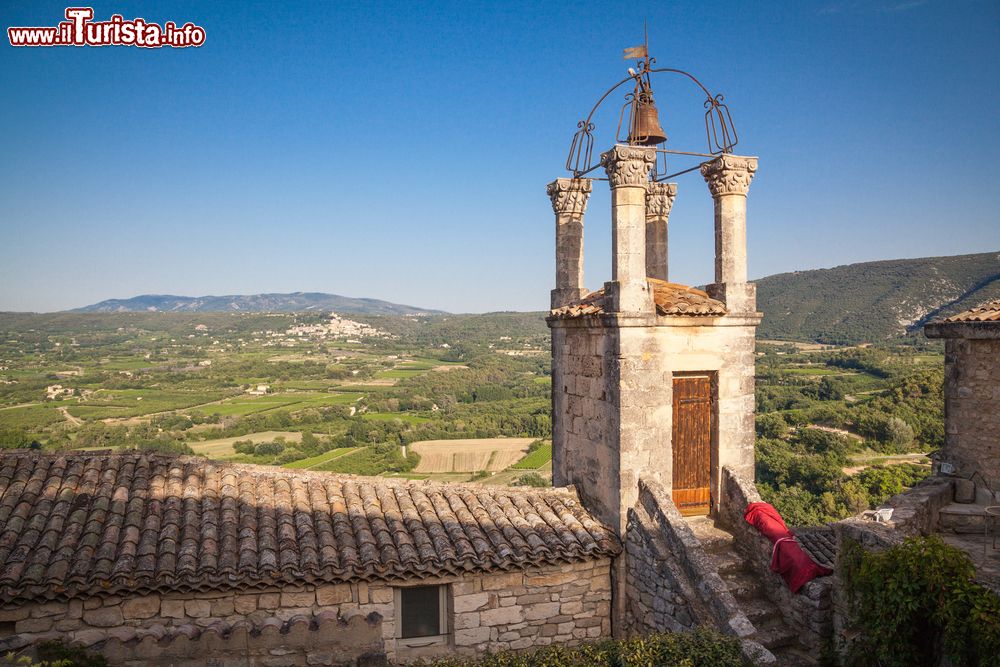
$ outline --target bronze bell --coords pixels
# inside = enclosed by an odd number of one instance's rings
[[[634,117],[628,139],[629,144],[645,146],[653,146],[666,141],[667,137],[659,122],[657,109],[651,96],[647,97],[643,96],[633,106]]]

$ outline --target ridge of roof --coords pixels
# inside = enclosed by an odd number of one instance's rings
[[[941,321],[945,322],[985,322],[1000,321],[1000,299],[989,301],[967,310],[946,318]]]

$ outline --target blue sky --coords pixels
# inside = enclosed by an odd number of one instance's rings
[[[372,297],[459,312],[543,309],[554,281],[553,220],[544,185],[560,175],[575,125],[605,89],[625,75],[621,49],[641,42],[644,17],[658,65],[691,70],[710,90],[724,92],[742,141],[735,152],[761,157],[748,202],[750,276],[864,261],[1000,250],[1000,189],[993,163],[1000,147],[1000,4],[995,0],[823,2],[650,2],[638,13],[635,3],[117,2],[93,4],[97,20],[116,13],[157,23],[190,21],[207,29],[206,45],[196,49],[80,48],[13,49],[4,39],[0,51],[0,140],[0,310],[57,310],[149,292],[191,295],[315,291]],[[694,285],[712,279],[712,203],[700,175],[682,176],[671,220],[671,279]],[[702,99],[681,80],[654,79],[654,91],[672,147],[703,150]],[[606,183],[596,183],[585,223],[587,286],[598,288],[610,275],[610,212]],[[57,25],[66,4],[5,0],[0,6],[0,25]],[[618,111],[597,116],[598,148],[610,145]]]

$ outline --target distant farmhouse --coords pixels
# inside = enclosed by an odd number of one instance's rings
[[[46,387],[45,389],[46,399],[53,400],[64,397],[68,397],[74,395],[75,389],[69,387],[65,387],[59,384],[54,384]]]

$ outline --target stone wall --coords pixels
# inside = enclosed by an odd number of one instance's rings
[[[135,597],[105,596],[0,608],[0,623],[7,636],[0,638],[0,651],[19,649],[41,641],[56,639],[104,654],[112,665],[192,666],[289,667],[303,665],[377,665],[419,657],[457,653],[468,654],[552,644],[573,644],[611,635],[611,598],[610,559],[605,559],[519,571],[400,582],[400,586],[443,584],[450,586],[450,634],[446,644],[418,649],[397,646],[393,584],[382,582],[274,588],[266,590],[150,595]]]
[[[697,604],[697,597],[677,568],[677,562],[672,556],[658,527],[641,504],[629,511],[629,520],[626,535],[626,574],[624,616],[622,628],[625,635],[639,635],[665,631],[676,632],[694,629],[698,625],[697,617],[704,614],[692,609],[692,600]]]
[[[554,486],[574,485],[582,502],[594,516],[620,534],[619,463],[615,433],[619,423],[613,393],[607,388],[607,379],[611,373],[611,360],[615,355],[616,342],[609,330],[581,325],[576,321],[552,323],[553,481]]]
[[[743,514],[748,504],[762,501],[755,485],[750,481],[738,475],[730,468],[724,469],[723,509],[718,522],[733,534],[736,547],[761,583],[765,595],[780,611],[785,622],[799,633],[799,644],[809,652],[817,654],[829,640],[833,631],[833,577],[816,578],[804,585],[797,594],[793,594],[779,575],[770,570],[773,547],[772,543],[744,520]]]
[[[444,653],[456,652],[469,655],[486,651],[517,650],[554,644],[568,645],[611,636],[611,559],[600,560],[542,568],[521,572],[489,575],[453,584],[455,629],[454,647]]]
[[[623,630],[626,635],[690,630],[700,625],[710,626],[725,634],[741,638],[745,654],[766,663],[775,659],[762,645],[748,638],[757,630],[742,611],[689,527],[674,505],[665,489],[656,482],[640,480],[639,502],[630,511],[626,538]]]
[[[958,476],[972,478],[976,472],[982,476],[974,481],[985,484],[993,494],[1000,493],[1000,428],[1000,339],[978,339],[957,338],[945,340],[945,417],[946,445],[941,452],[941,460],[954,464]]]

